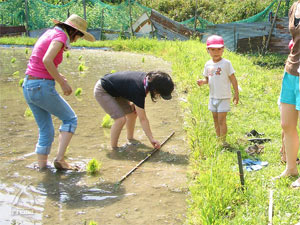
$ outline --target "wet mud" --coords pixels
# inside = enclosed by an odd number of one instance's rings
[[[92,220],[99,224],[128,224],[132,225],[149,224],[183,224],[185,220],[187,191],[186,180],[186,170],[188,163],[188,153],[180,108],[176,91],[172,100],[166,101],[160,99],[154,104],[148,96],[146,102],[146,111],[149,118],[154,137],[162,142],[174,131],[174,135],[170,140],[117,187],[116,183],[142,160],[153,150],[138,121],[135,132],[135,138],[139,141],[138,145],[131,147],[124,152],[112,152],[109,147],[110,129],[100,127],[105,114],[93,97],[93,89],[97,80],[111,71],[134,70],[148,71],[155,70],[161,70],[171,73],[171,64],[153,56],[132,53],[97,50],[86,50],[73,49],[60,66],[59,71],[65,75],[73,89],[73,95],[65,97],[78,116],[78,127],[66,154],[68,161],[79,166],[82,170],[78,171],[60,172],[53,168],[52,162],[57,150],[59,119],[53,118],[55,129],[55,138],[49,158],[49,166],[46,170],[40,171],[35,170],[36,156],[33,152],[38,136],[37,126],[32,116],[24,116],[27,106],[22,93],[22,89],[19,85],[19,79],[24,78],[24,74],[31,51],[27,54],[25,48],[0,48],[0,189],[0,224],[87,224]],[[87,173],[85,169],[87,164],[93,157],[102,163],[101,172],[94,176]],[[126,141],[126,133],[123,129],[119,143],[123,145]],[[82,95],[76,98],[74,93],[77,88],[82,88]],[[84,69],[81,73],[78,68],[80,64],[84,65]],[[61,93],[60,85],[56,85],[57,90]]]

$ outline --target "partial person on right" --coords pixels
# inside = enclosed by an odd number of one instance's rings
[[[286,153],[286,168],[281,174],[278,178],[292,176],[297,176],[299,175],[296,162],[299,145],[299,138],[297,128],[300,106],[299,76],[300,52],[300,27],[299,23],[300,19],[300,0],[297,0],[291,7],[289,13],[289,30],[292,36],[294,44],[293,48],[291,50],[286,62],[284,75],[282,83],[282,87],[280,96],[281,112],[281,124],[284,134],[284,145]],[[290,185],[294,188],[300,188],[300,177]]]

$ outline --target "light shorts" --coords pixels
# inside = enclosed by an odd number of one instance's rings
[[[280,102],[283,103],[294,105],[295,105],[296,110],[300,111],[300,101],[299,82],[299,76],[295,76],[285,72],[284,75],[282,82],[282,85],[280,97]]]
[[[213,112],[229,112],[230,110],[230,98],[226,99],[218,99],[210,98],[209,101],[208,109]]]
[[[129,114],[133,112],[133,110],[130,105],[130,103],[127,99],[120,97],[114,97],[107,93],[105,89],[103,88],[101,84],[101,80],[99,80],[96,84],[94,88],[94,95],[97,101],[104,110],[105,112],[111,116],[111,118],[116,119],[123,117],[127,114]]]

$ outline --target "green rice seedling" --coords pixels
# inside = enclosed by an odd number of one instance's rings
[[[98,225],[97,222],[93,221],[91,221],[90,220],[89,225]]]
[[[111,73],[115,73],[117,71],[115,70],[111,70],[110,74]]]
[[[82,59],[82,55],[81,54],[78,58],[80,61]]]
[[[33,114],[30,108],[28,107],[27,107],[24,114],[25,117],[33,117]]]
[[[82,91],[82,88],[77,88],[75,92],[75,96],[77,97],[81,95]]]
[[[70,56],[70,52],[66,52],[66,58],[69,58]]]
[[[29,49],[27,48],[25,48],[25,54],[28,54],[29,53]]]
[[[85,63],[81,63],[78,67],[78,70],[81,72],[85,70],[86,68],[84,64]]]
[[[145,58],[143,56],[142,61],[143,64],[145,62]]]
[[[110,116],[109,114],[106,114],[103,118],[102,122],[101,127],[106,128],[111,128],[112,124],[113,124],[113,120]]]
[[[19,85],[21,88],[24,82],[24,79],[23,78],[19,80]]]
[[[15,63],[16,59],[14,56],[11,60],[11,63]]]
[[[88,162],[90,163],[88,163],[86,168],[88,173],[92,174],[93,175],[97,174],[100,170],[102,165],[101,162],[100,162],[94,158],[93,159]]]
[[[19,76],[19,71],[15,71],[13,74],[13,77],[18,78]]]

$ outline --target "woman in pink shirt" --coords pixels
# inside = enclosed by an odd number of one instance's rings
[[[51,115],[58,117],[63,122],[59,129],[60,133],[59,140],[58,152],[54,161],[55,168],[60,169],[73,169],[64,159],[64,155],[67,147],[77,126],[77,116],[69,105],[58,93],[55,88],[55,81],[60,85],[64,95],[68,96],[72,93],[72,89],[63,75],[59,73],[57,67],[62,62],[63,56],[63,51],[69,49],[70,43],[75,42],[81,37],[89,41],[95,41],[94,36],[87,32],[87,22],[79,16],[73,14],[64,22],[53,20],[55,27],[46,31],[38,40],[34,47],[27,67],[26,74],[23,85],[23,92],[27,103],[32,111],[39,128],[39,136],[35,151],[37,154],[39,169],[47,167],[47,161],[51,148],[52,143],[54,139],[54,128]]]

